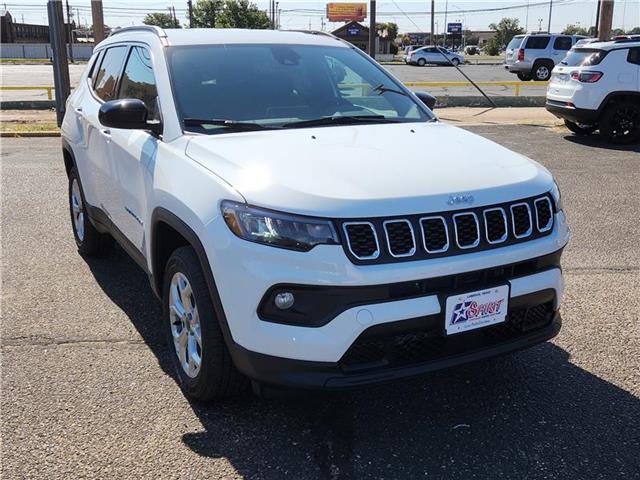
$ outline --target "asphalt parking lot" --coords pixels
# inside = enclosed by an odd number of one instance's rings
[[[170,359],[159,325],[160,308],[142,271],[118,249],[105,259],[84,259],[76,253],[67,211],[67,188],[58,139],[2,139],[2,478],[160,478],[345,479],[349,478],[544,479],[585,479],[640,478],[640,313],[639,213],[640,147],[612,148],[595,140],[572,137],[563,129],[531,126],[484,126],[471,129],[546,165],[557,177],[574,234],[563,261],[568,286],[563,307],[564,329],[553,341],[521,352],[400,383],[340,394],[303,396],[286,400],[260,400],[248,394],[236,400],[207,405],[188,402],[171,376]]]

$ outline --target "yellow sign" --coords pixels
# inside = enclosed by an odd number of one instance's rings
[[[327,3],[327,17],[330,22],[350,21],[361,21],[365,19],[367,15],[367,3]]]

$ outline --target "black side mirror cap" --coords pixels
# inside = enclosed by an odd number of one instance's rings
[[[431,110],[435,109],[436,101],[436,97],[426,92],[415,92],[415,94],[418,98],[420,100]]]
[[[100,106],[98,117],[100,123],[107,127],[125,129],[132,129],[149,130],[157,134],[161,133],[162,127],[160,123],[152,123],[148,122],[148,111],[143,101],[136,99],[119,99],[106,102]]]

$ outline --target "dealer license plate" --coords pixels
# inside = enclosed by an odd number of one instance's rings
[[[499,286],[473,292],[455,295],[447,298],[446,304],[445,327],[447,335],[452,335],[504,322],[508,311],[509,286]]]

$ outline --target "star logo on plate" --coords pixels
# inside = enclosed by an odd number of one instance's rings
[[[452,317],[451,324],[454,324],[467,321],[468,319],[468,311],[470,306],[472,302],[469,301],[467,302],[458,303],[454,308]]]

